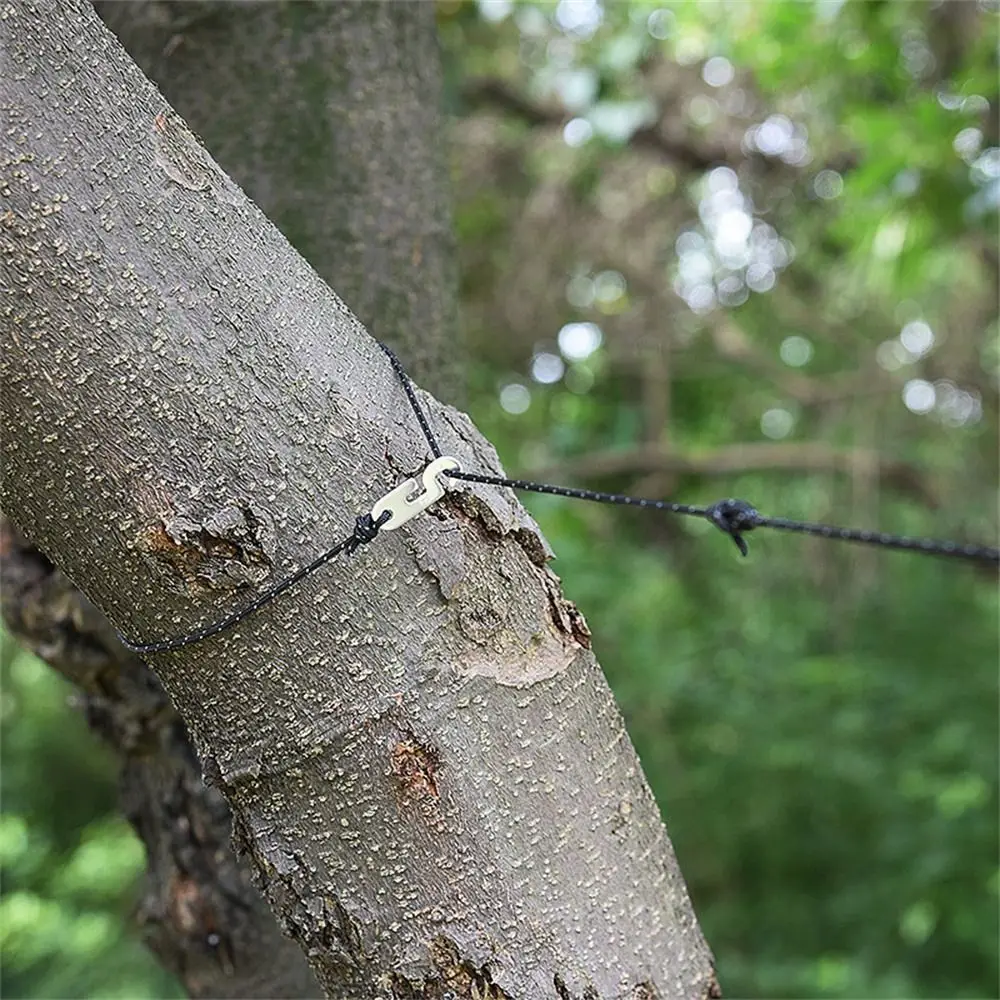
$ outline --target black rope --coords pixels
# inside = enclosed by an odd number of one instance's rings
[[[526,491],[611,504],[660,510],[681,515],[702,517],[730,536],[743,556],[748,555],[748,545],[744,535],[755,529],[765,528],[899,550],[1000,564],[1000,549],[976,544],[962,544],[950,541],[902,536],[874,531],[844,528],[821,523],[806,522],[761,515],[751,504],[739,499],[725,499],[706,507],[554,485],[460,471],[445,470],[444,474],[456,479]],[[439,448],[407,374],[398,359],[387,346],[380,344],[401,381],[411,406],[435,456],[440,457]]]
[[[272,601],[306,577],[342,553],[351,555],[361,546],[374,540],[380,529],[392,516],[390,511],[385,511],[376,523],[368,513],[357,517],[353,533],[309,563],[264,592],[244,607],[209,625],[190,633],[169,639],[145,643],[134,643],[119,633],[120,640],[129,650],[141,654],[161,653],[175,650],[211,637],[235,625]]]
[[[442,452],[425,413],[419,402],[412,382],[399,359],[393,351],[381,341],[376,341],[389,360],[403,388],[411,407],[422,430],[435,459],[442,457]]]
[[[481,474],[445,469],[443,474],[459,480],[576,499],[665,511],[670,513],[704,518],[731,537],[743,556],[749,554],[745,535],[756,529],[766,528],[894,549],[995,563],[1000,563],[1000,549],[993,547],[895,535],[764,516],[745,500],[725,499],[706,507]],[[160,641],[135,643],[120,634],[121,642],[134,653],[147,654],[173,651],[214,636],[244,620],[342,553],[351,555],[360,547],[373,541],[392,514],[388,509],[375,521],[369,513],[358,516],[351,534],[311,562],[265,591],[244,607],[209,625],[184,635]],[[401,384],[414,415],[435,458],[442,458],[442,451],[409,377],[398,358],[390,348],[379,342]]]

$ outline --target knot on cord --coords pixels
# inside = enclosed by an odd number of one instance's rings
[[[743,556],[748,555],[748,545],[742,534],[752,530],[761,523],[761,516],[755,508],[745,501],[731,498],[716,502],[705,511],[706,518],[722,531],[730,536]]]
[[[391,511],[384,511],[376,522],[369,513],[358,516],[352,534],[344,546],[345,553],[349,556],[354,554],[361,546],[369,543],[377,537],[380,529],[391,517]]]

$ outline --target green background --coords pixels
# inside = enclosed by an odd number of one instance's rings
[[[693,504],[739,495],[770,514],[988,542],[996,536],[997,393],[996,234],[1000,165],[997,135],[996,13],[987,6],[877,3],[628,4],[583,4],[575,13],[562,5],[439,3],[449,105],[469,363],[469,409],[512,473],[545,470],[600,488],[663,493]],[[745,561],[709,526],[652,514],[533,496],[526,501],[559,555],[554,567],[586,618],[665,818],[728,997],[996,997],[998,965],[997,610],[996,575],[962,564],[761,532]],[[6,997],[160,997],[180,995],[128,928],[143,850],[115,809],[115,767],[89,735],[67,685],[5,639],[2,646],[2,765],[0,940]],[[668,116],[694,149],[730,149],[746,211],[785,242],[772,291],[746,291],[746,268],[718,262],[699,281],[716,298],[708,312],[686,306],[681,254],[713,260],[711,192],[729,176],[670,161],[639,141],[658,88],[655,65],[676,70]],[[586,456],[654,444],[710,464],[722,449],[769,442],[876,451],[920,480],[901,490],[860,471],[775,470],[587,472]],[[558,329],[571,321],[597,324],[603,343],[548,384],[532,378],[540,354],[559,356]],[[469,81],[497,79],[538,108],[557,109],[550,128],[528,122],[515,106],[472,99]],[[728,142],[768,120],[798,126],[784,158]],[[650,357],[664,363],[670,395],[663,426],[650,428]],[[754,350],[754,363],[724,354],[710,335],[731,321]],[[907,353],[900,333],[916,321],[934,333],[930,350]],[[800,376],[833,402],[805,403],[787,376]],[[632,322],[644,301],[674,296],[670,311]],[[519,414],[500,404],[511,384],[531,403]],[[940,6],[971,8],[971,25],[941,19]],[[808,343],[807,364],[787,364],[790,339]],[[865,393],[836,389],[855,372],[870,373]],[[564,142],[561,121],[575,115],[584,143]],[[918,383],[934,387],[934,406],[919,405]],[[531,216],[543,192],[552,211]]]

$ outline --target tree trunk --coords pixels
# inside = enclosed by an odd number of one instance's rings
[[[448,166],[441,141],[440,68],[433,3],[286,2],[242,3],[103,0],[95,8],[147,76],[210,149],[216,160],[340,296],[375,338],[394,344],[419,383],[456,405],[460,402],[462,353],[456,339],[455,254],[448,195]]]
[[[454,312],[453,241],[439,237],[450,232],[437,105],[440,87],[432,5],[385,5],[359,18],[357,4],[244,5],[207,3],[117,2],[94,6],[148,75],[222,158],[223,164],[331,284],[340,289],[370,329],[389,342],[440,390],[458,397]],[[232,822],[221,793],[205,786],[185,728],[148,666],[126,651],[105,619],[41,553],[8,524],[2,526],[2,607],[10,632],[78,687],[79,699],[91,726],[122,760],[122,807],[146,846],[148,865],[137,913],[145,941],[192,996],[301,997],[321,994],[299,948],[281,933],[269,909],[228,847]],[[286,108],[302,107],[301,119],[315,122],[325,112],[327,143],[335,155],[324,155],[294,126]],[[387,245],[379,225],[394,207],[398,215],[392,230],[400,239]],[[388,33],[407,46],[375,44]]]
[[[141,660],[125,650],[107,619],[59,571],[6,520],[0,526],[0,590],[5,620],[13,635],[77,686],[90,727],[118,753],[122,764],[120,779],[122,811],[144,842],[148,867],[136,915],[143,937],[164,967],[179,978],[189,996],[211,998],[303,998],[323,995],[299,947],[282,933],[265,901],[251,884],[248,867],[240,863],[229,847],[231,820],[223,794],[202,782],[201,770],[184,726],[155,676]]]
[[[153,659],[157,674],[193,736],[205,769],[234,810],[234,837],[285,929],[302,945],[322,986],[332,996],[705,996],[715,990],[710,960],[654,804],[576,610],[562,598],[537,529],[507,492],[479,486],[449,497],[399,532],[389,532],[217,639]],[[86,6],[35,1],[6,7],[2,32],[8,111],[3,169],[5,328],[3,508],[117,626],[141,640],[190,631],[241,602],[231,591],[279,577],[349,531],[355,515],[423,463],[424,446],[385,360],[350,313],[207,155]],[[461,413],[427,400],[443,446],[468,468],[498,469],[493,451]]]

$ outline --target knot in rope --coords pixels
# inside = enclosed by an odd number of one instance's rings
[[[344,550],[348,556],[353,555],[361,546],[369,543],[377,537],[380,529],[391,517],[391,512],[385,511],[380,516],[376,522],[368,512],[357,517],[352,535],[347,540],[344,546]]]
[[[383,497],[370,512],[357,517],[352,534],[264,592],[247,605],[206,626],[175,638],[137,644],[121,635],[122,643],[139,654],[168,652],[211,637],[239,623],[340,554],[352,554],[375,539],[390,520],[388,530],[400,527],[439,499],[446,490],[439,478],[440,474],[459,480],[578,499],[664,511],[687,516],[704,517],[732,539],[744,558],[749,550],[743,535],[758,527],[903,550],[1000,564],[1000,549],[990,546],[909,537],[764,516],[746,501],[728,498],[707,507],[512,479],[500,476],[461,472],[458,460],[443,454],[406,371],[389,347],[379,344],[394,369],[435,460],[424,469],[421,477],[406,480]]]
[[[730,498],[719,501],[706,509],[705,514],[707,519],[722,531],[730,536],[744,557],[749,553],[746,540],[742,537],[743,533],[751,531],[761,523],[761,516],[757,510],[746,501]]]

